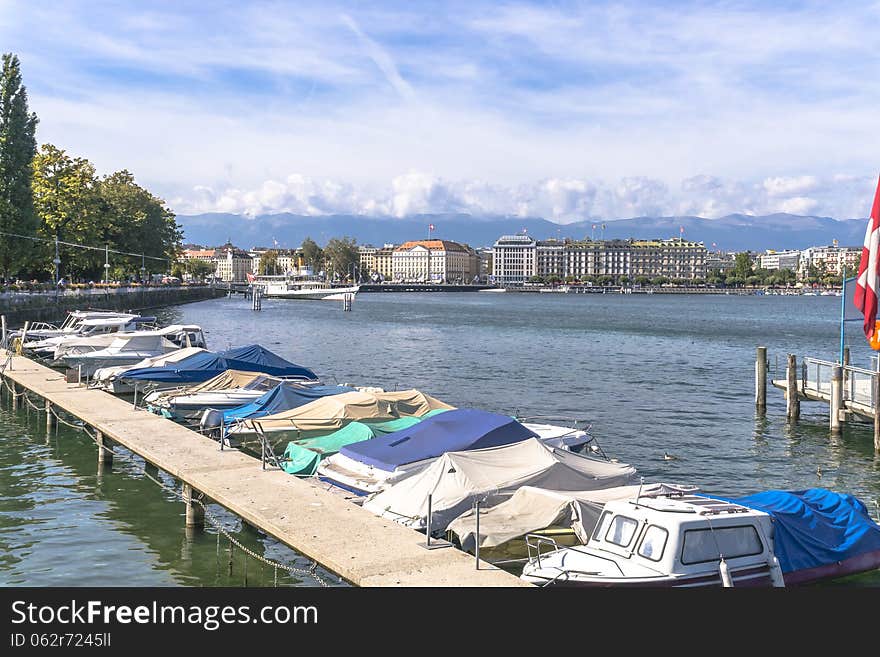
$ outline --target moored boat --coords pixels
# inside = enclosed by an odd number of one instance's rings
[[[636,495],[633,499],[608,501],[586,545],[561,548],[542,538],[529,543],[530,555],[520,577],[536,585],[605,587],[616,586],[661,586],[684,587],[715,586],[788,586],[837,578],[880,568],[880,525],[870,517],[864,504],[853,496],[816,488],[803,491],[768,491],[751,496],[730,499],[699,494]]]

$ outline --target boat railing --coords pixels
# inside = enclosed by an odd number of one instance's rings
[[[556,541],[551,537],[543,536],[536,534],[528,533],[525,538],[529,562],[535,561],[540,569],[541,565],[541,557],[545,554],[541,551],[542,546],[550,546],[552,549],[547,550],[547,554],[557,551],[560,549]]]
[[[874,391],[873,380],[878,374],[876,370],[862,368],[851,365],[842,365],[842,372],[843,377],[842,386],[843,401],[856,403],[874,408],[878,400],[874,399]],[[801,378],[804,392],[811,392],[815,394],[831,395],[831,382],[833,369],[840,365],[834,362],[807,357],[802,362]]]

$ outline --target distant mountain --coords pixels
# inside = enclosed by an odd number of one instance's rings
[[[220,245],[230,240],[236,245],[245,248],[260,246],[298,247],[307,236],[322,245],[334,237],[353,237],[361,244],[401,243],[408,240],[428,238],[428,225],[435,225],[431,236],[467,243],[474,247],[491,246],[499,236],[526,232],[537,239],[561,237],[608,239],[685,237],[690,240],[703,241],[710,250],[714,248],[728,251],[802,249],[810,246],[829,245],[836,239],[841,246],[861,246],[867,219],[844,219],[784,214],[753,216],[735,214],[712,220],[694,216],[642,217],[610,221],[585,221],[561,225],[544,219],[452,214],[418,215],[402,218],[347,215],[306,216],[287,213],[264,215],[253,218],[233,214],[209,213],[197,215],[178,215],[177,220],[183,227],[186,243]]]

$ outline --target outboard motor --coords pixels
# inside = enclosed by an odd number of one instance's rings
[[[201,417],[199,426],[203,433],[212,430],[219,429],[223,419],[223,411],[221,410],[210,408],[206,408]]]

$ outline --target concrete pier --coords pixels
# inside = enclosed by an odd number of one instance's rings
[[[483,564],[476,570],[471,556],[457,549],[423,550],[424,535],[375,515],[320,486],[277,470],[262,471],[259,460],[234,449],[220,450],[217,442],[160,416],[133,408],[131,403],[95,389],[67,383],[63,374],[17,355],[12,370],[4,372],[4,377],[26,388],[100,432],[102,444],[105,439],[126,448],[237,516],[358,586],[498,586],[507,587],[532,586],[509,573]]]

